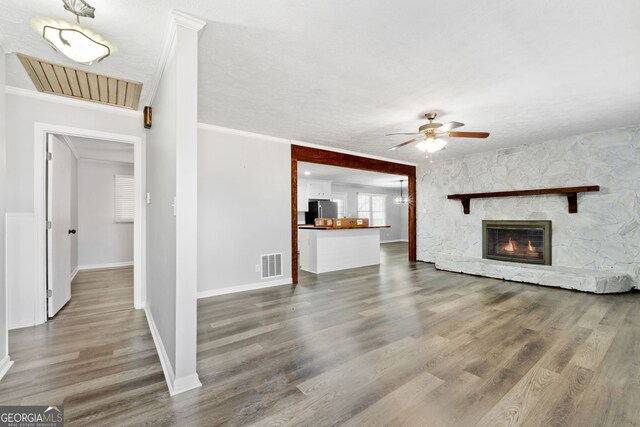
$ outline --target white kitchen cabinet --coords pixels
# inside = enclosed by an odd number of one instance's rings
[[[331,181],[317,180],[309,180],[308,185],[308,199],[325,200],[331,200]]]
[[[309,199],[308,192],[308,181],[299,179],[297,183],[297,212],[304,212],[308,211],[308,203]]]
[[[298,179],[297,186],[297,210],[300,212],[304,212],[308,211],[308,204],[309,200],[331,200],[331,181],[320,180]]]

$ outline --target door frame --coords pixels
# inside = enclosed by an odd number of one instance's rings
[[[298,283],[298,243],[297,202],[297,167],[299,161],[370,171],[404,176],[408,176],[408,196],[410,201],[408,205],[408,237],[409,243],[408,258],[409,262],[415,262],[417,258],[416,231],[416,166],[407,164],[388,161],[306,146],[291,144],[291,208],[292,264],[292,280],[294,284]]]
[[[46,199],[46,177],[47,135],[51,134],[99,139],[112,142],[126,143],[134,145],[134,180],[136,197],[135,202],[134,235],[134,308],[139,309],[144,308],[146,297],[146,262],[145,258],[146,250],[146,211],[145,196],[146,156],[145,135],[129,135],[43,123],[34,123],[34,228],[35,266],[36,324],[47,322],[46,275],[46,256],[47,252],[46,237],[46,214],[47,210]]]

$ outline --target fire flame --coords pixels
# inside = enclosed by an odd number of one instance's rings
[[[528,251],[532,252],[536,252],[535,248],[532,246],[531,241],[528,241]]]
[[[510,252],[516,251],[518,249],[516,243],[512,241],[512,239],[510,236],[507,244],[505,245],[504,250]]]

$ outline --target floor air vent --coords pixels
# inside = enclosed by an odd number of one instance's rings
[[[261,273],[261,277],[262,279],[275,277],[282,276],[282,256],[281,252],[276,254],[261,255],[261,266],[262,264]]]

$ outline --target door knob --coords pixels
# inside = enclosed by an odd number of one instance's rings
[[[76,234],[76,230],[74,229],[69,229],[68,232],[70,234]]]

